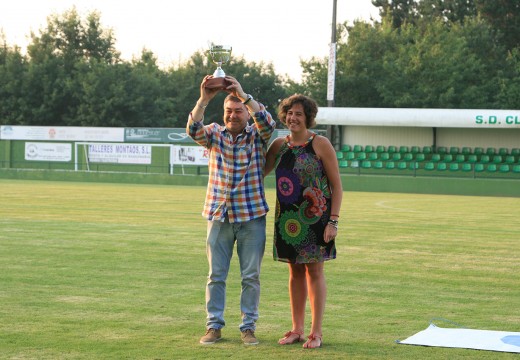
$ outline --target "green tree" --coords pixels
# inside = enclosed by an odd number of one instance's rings
[[[377,7],[379,7],[379,14],[382,19],[389,21],[393,28],[400,28],[403,24],[408,23],[413,23],[417,17],[416,10],[416,1],[412,0],[372,0],[372,4]]]
[[[424,0],[416,2],[417,15],[421,18],[432,19],[439,19],[447,23],[463,23],[466,18],[474,18],[477,14],[476,6],[474,0]]]
[[[138,127],[169,127],[173,120],[173,102],[164,92],[167,75],[158,67],[156,57],[149,51],[143,50],[140,59],[134,59],[131,63],[125,62],[114,64],[109,64],[99,61],[89,61],[80,72],[79,84],[81,88],[78,93],[82,96],[79,100],[80,104],[76,118],[71,120],[70,125],[87,126]]]
[[[487,25],[475,20],[463,26],[457,24],[447,28],[440,19],[420,27],[404,25],[399,32],[394,32],[396,46],[394,52],[385,53],[383,67],[385,71],[385,78],[379,83],[377,88],[385,103],[392,107],[449,108],[480,108],[493,107],[498,88],[497,81],[499,74],[486,59],[482,58],[471,43],[473,39],[469,36],[476,32],[484,35],[489,34],[489,26],[487,33],[481,28]],[[488,48],[493,46],[483,36],[480,46]]]
[[[503,37],[502,41],[508,50],[511,50],[520,46],[520,2],[516,0],[475,0],[479,15],[489,23],[496,30],[500,31]]]
[[[119,55],[114,46],[115,40],[110,31],[101,29],[99,13],[94,12],[88,15],[86,21],[82,21],[75,8],[60,15],[51,15],[48,19],[47,27],[40,30],[39,34],[31,33],[31,42],[28,47],[29,64],[24,83],[24,92],[29,105],[22,115],[26,124],[57,125],[76,124],[81,100],[84,95],[80,92],[82,87],[79,81],[81,71],[88,71],[94,65],[100,62],[108,64],[113,64],[119,61]]]
[[[498,97],[498,102],[501,109],[518,109],[518,104],[520,104],[520,49],[515,47],[509,54],[507,61],[509,70],[507,73],[508,76],[503,77],[500,82],[500,91]]]
[[[0,124],[15,124],[23,121],[22,115],[22,111],[27,105],[23,93],[23,81],[27,66],[26,58],[22,55],[19,47],[12,48],[8,45],[4,35],[1,34],[0,51]]]
[[[338,47],[336,77],[336,106],[361,107],[408,107],[431,108],[492,108],[501,106],[498,98],[501,83],[510,73],[506,50],[497,40],[496,32],[484,21],[469,17],[464,23],[446,24],[441,18],[432,21],[423,19],[414,24],[405,24],[396,30],[389,22],[370,24],[363,22],[356,22],[350,27],[345,26],[348,30],[348,38],[342,37]],[[312,59],[303,66],[307,70],[304,84],[311,95],[318,99],[324,99],[326,84],[327,60]]]

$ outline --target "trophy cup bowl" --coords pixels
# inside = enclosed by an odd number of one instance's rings
[[[227,63],[230,59],[232,48],[231,46],[223,45],[218,45],[211,43],[209,53],[213,62],[217,65],[217,68],[213,74],[213,78],[207,80],[205,86],[206,88],[211,89],[225,89],[229,84],[225,79],[225,73],[222,69],[222,64]]]

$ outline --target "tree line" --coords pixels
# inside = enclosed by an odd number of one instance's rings
[[[520,103],[520,5],[516,0],[371,0],[379,9],[381,19],[339,24],[336,61],[335,106],[349,107],[432,108],[470,108],[515,109]],[[12,125],[141,127],[183,127],[198,95],[200,80],[215,67],[207,55],[200,51],[193,54],[187,61],[165,69],[160,67],[154,53],[144,49],[138,58],[127,61],[122,59],[115,46],[116,40],[113,31],[102,27],[100,13],[95,11],[83,18],[73,8],[63,13],[49,16],[46,27],[30,35],[31,40],[24,54],[18,45],[9,45],[0,33],[0,123]],[[315,58],[301,61],[303,79],[298,82],[278,74],[271,63],[257,63],[234,57],[226,67],[227,73],[236,75],[244,86],[274,114],[279,101],[290,94],[298,92],[314,97],[321,106],[326,106],[328,58]],[[209,106],[207,121],[221,121],[221,102],[214,101]]]

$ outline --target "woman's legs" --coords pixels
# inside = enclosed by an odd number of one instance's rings
[[[303,346],[307,348],[313,348],[321,346],[322,327],[326,298],[326,283],[324,273],[324,262],[319,263],[314,263],[306,264],[307,274],[306,278],[311,308],[312,322],[310,334],[315,336],[317,338],[310,338]]]
[[[299,334],[304,335],[305,316],[305,312],[307,296],[306,265],[302,264],[290,264],[289,266],[289,290],[291,310],[292,320],[292,325],[293,327],[291,331],[293,333],[279,340],[280,345],[281,344],[291,343],[299,340]]]

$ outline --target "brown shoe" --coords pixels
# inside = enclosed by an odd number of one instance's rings
[[[308,337],[308,340],[303,344],[303,348],[310,349],[321,348],[322,346],[322,336],[319,336],[311,333]]]
[[[221,340],[221,330],[219,329],[218,329],[211,328],[207,329],[206,333],[200,340],[200,344],[208,345],[213,344],[220,340]]]
[[[259,342],[255,336],[254,331],[255,330],[250,329],[246,329],[248,330],[242,331],[241,338],[245,346],[246,345],[257,345]]]

